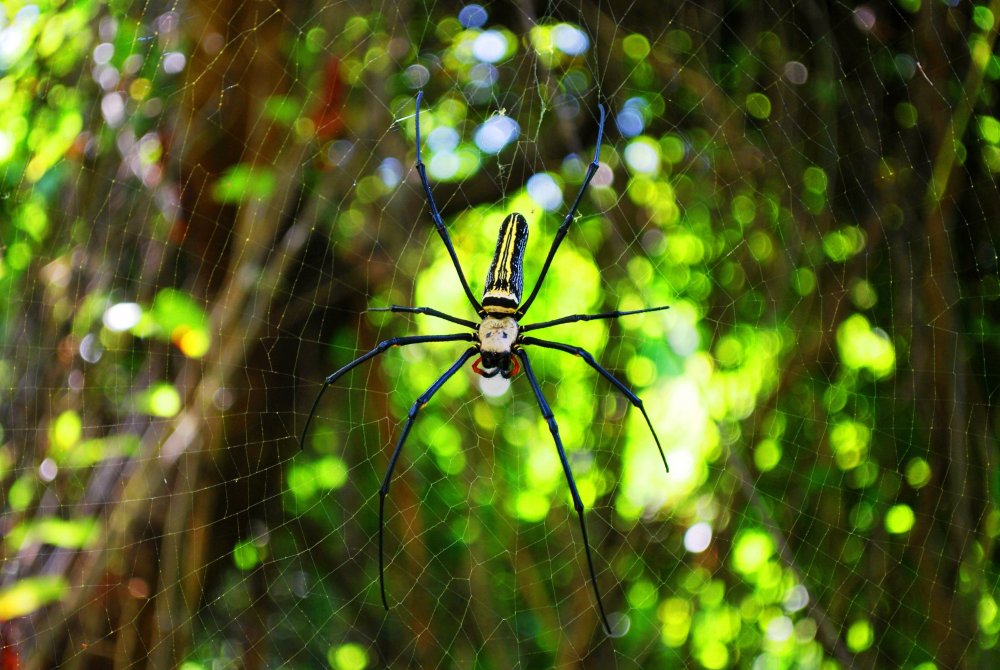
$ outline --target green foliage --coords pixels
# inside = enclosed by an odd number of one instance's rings
[[[214,185],[212,193],[216,201],[225,204],[239,204],[253,199],[264,200],[272,196],[276,183],[275,176],[271,170],[240,163],[229,168]]]
[[[0,327],[6,347],[0,363],[4,586],[0,593],[0,622],[16,621],[39,665],[139,664],[145,652],[156,667],[557,667],[947,667],[996,665],[1000,635],[995,395],[1000,338],[995,216],[1000,169],[995,6],[899,0],[894,12],[831,5],[814,17],[743,4],[665,16],[655,3],[634,3],[622,12],[540,3],[530,17],[487,4],[478,23],[442,3],[414,13],[340,2],[264,13],[242,2],[203,17],[199,3],[163,6],[68,0],[2,4],[0,61]],[[639,396],[663,442],[671,472],[666,475],[642,415],[580,358],[537,348],[532,359],[559,426],[587,514],[599,583],[621,638],[599,639],[572,501],[549,428],[523,378],[493,391],[463,369],[421,410],[384,503],[390,614],[377,602],[375,536],[385,466],[413,401],[456,359],[457,346],[399,347],[356,370],[328,389],[302,452],[294,441],[322,377],[395,334],[442,332],[442,321],[363,310],[393,304],[425,305],[474,320],[448,254],[437,238],[415,172],[415,93],[423,89],[422,157],[473,293],[481,293],[501,219],[520,211],[531,229],[524,269],[529,290],[593,153],[599,102],[608,110],[600,166],[527,320],[668,304],[669,311],[555,327],[544,336],[585,348]]]
[[[250,570],[256,567],[260,564],[262,556],[257,546],[250,539],[237,543],[233,549],[233,562],[238,569],[244,571]]]
[[[164,418],[175,416],[182,409],[182,401],[176,389],[170,383],[157,383],[142,392],[137,398],[137,405],[145,412],[153,416]]]
[[[20,580],[12,585],[0,590],[0,622],[5,622],[34,613],[39,609],[63,597],[67,590],[69,585],[62,576],[55,575],[43,577],[32,577]]]
[[[93,547],[99,539],[99,527],[95,518],[86,518],[70,520],[54,518],[48,518],[15,527],[4,539],[10,551],[17,551],[23,549],[26,544],[47,544],[55,547],[72,548],[84,548]]]
[[[208,328],[208,321],[202,306],[190,296],[181,291],[167,288],[160,291],[156,294],[150,309],[148,322],[136,324],[142,334],[151,333],[172,341],[182,352],[191,357],[198,358],[206,353],[211,343],[211,338]]]
[[[368,659],[364,647],[355,643],[350,643],[331,648],[327,657],[331,668],[334,670],[364,670],[368,665]]]

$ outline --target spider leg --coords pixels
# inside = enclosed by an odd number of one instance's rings
[[[582,184],[571,206],[555,236],[539,276],[528,299],[521,304],[516,313],[515,318],[519,320],[529,309],[543,283],[548,270],[557,250],[566,234],[586,190],[599,166],[599,155],[605,120],[605,111],[603,105],[599,105],[600,117],[594,157],[588,167]]]
[[[631,404],[641,412],[654,439],[666,472],[669,474],[669,468],[660,442],[642,402],[630,389],[596,361],[590,353],[582,348],[561,343],[528,337],[522,339],[521,343],[527,345],[533,345],[561,351],[582,357],[592,368],[598,372],[613,385],[628,399]]]
[[[615,319],[625,316],[669,309],[669,306],[661,306],[628,311],[618,311],[596,314],[578,314],[562,317],[554,320],[529,324],[520,327],[521,332],[541,329],[573,322],[603,319]]]
[[[384,503],[389,490],[393,472],[404,444],[421,408],[429,402],[432,397],[442,385],[462,367],[466,361],[478,352],[478,345],[469,348],[462,355],[425,393],[418,398],[409,411],[408,418],[392,455],[379,492],[379,524],[378,539],[379,561],[379,581],[381,598],[384,608],[388,610],[384,581],[384,560],[383,545]]]
[[[459,333],[458,334],[436,335],[424,335],[400,337],[394,338],[380,342],[375,348],[359,357],[325,378],[324,382],[313,403],[300,439],[300,449],[304,448],[305,440],[308,430],[321,398],[329,386],[342,376],[359,365],[395,346],[404,346],[412,344],[432,342],[465,341],[472,341],[476,338],[473,334]]]
[[[522,361],[524,371],[534,393],[542,414],[548,424],[550,432],[554,440],[564,471],[569,486],[575,509],[578,515],[591,581],[602,623],[606,633],[612,636],[612,630],[606,616],[597,581],[588,536],[584,519],[584,506],[579,494],[559,433],[558,427],[553,414],[542,392],[529,362],[527,352],[523,349],[517,349],[516,354]]]
[[[451,258],[463,288],[476,313],[481,316],[485,316],[485,312],[482,306],[473,295],[462,269],[455,250],[434,199],[426,174],[426,169],[421,157],[420,118],[420,105],[423,93],[419,91],[416,98],[416,112],[415,116],[416,136],[416,169],[421,179],[435,226]]]
[[[393,305],[389,307],[370,308],[366,311],[375,312],[414,313],[419,314],[424,314],[445,320],[460,325],[468,327],[474,330],[478,330],[478,325],[471,321],[459,318],[429,307],[414,307]]]

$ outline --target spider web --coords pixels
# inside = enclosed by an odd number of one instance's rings
[[[997,662],[995,446],[997,222],[1000,122],[993,116],[1000,66],[995,50],[999,3],[647,3],[363,3],[187,2],[30,4],[8,0],[0,14],[0,174],[3,178],[3,400],[0,637],[2,667],[107,666],[398,668],[701,667],[989,667]],[[378,490],[409,410],[468,345],[441,343],[395,348],[338,380],[325,392],[300,452],[298,439],[325,376],[391,337],[461,331],[434,317],[370,311],[395,304],[427,306],[475,320],[427,209],[415,162],[414,102],[418,89],[428,177],[472,291],[480,296],[501,219],[516,210],[530,221],[524,278],[529,292],[596,147],[600,103],[607,112],[598,170],[525,323],[584,313],[670,305],[667,311],[555,327],[532,334],[584,348],[642,398],[671,464],[667,475],[640,412],[580,358],[535,347],[528,352],[558,425],[584,504],[600,592],[615,635],[603,634],[572,501],[551,435],[523,373],[507,388],[484,385],[467,364],[422,409],[400,458],[385,506],[386,613],[378,593]]]

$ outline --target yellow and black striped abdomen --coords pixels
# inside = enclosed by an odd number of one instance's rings
[[[515,312],[520,302],[523,285],[523,259],[528,233],[528,224],[522,215],[513,212],[503,220],[500,229],[495,254],[487,276],[482,306],[489,313],[509,314]]]

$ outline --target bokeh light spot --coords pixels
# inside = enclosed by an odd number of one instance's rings
[[[626,137],[633,137],[641,133],[644,128],[644,121],[641,114],[637,110],[626,108],[621,111],[616,117],[616,123],[620,132]]]
[[[874,635],[872,625],[866,620],[862,619],[852,623],[848,629],[846,637],[847,645],[850,650],[856,653],[864,651],[870,647],[874,640]]]
[[[115,304],[108,308],[105,312],[102,319],[105,326],[110,330],[114,332],[121,332],[129,329],[138,324],[142,316],[142,309],[137,303],[131,302],[124,302]]]
[[[509,143],[518,137],[519,131],[519,125],[508,116],[498,115],[490,118],[479,127],[475,134],[474,141],[481,151],[490,154],[497,154]]]
[[[798,61],[789,61],[784,64],[783,73],[786,79],[791,83],[797,85],[805,84],[808,80],[808,68],[802,63]]]
[[[629,144],[626,148],[624,152],[625,161],[634,172],[645,174],[655,174],[659,171],[660,163],[660,158],[657,150],[654,145],[647,141],[637,140]]]
[[[538,173],[529,178],[526,184],[526,188],[528,195],[546,211],[553,211],[557,209],[562,205],[563,201],[562,191],[552,176],[546,173]]]
[[[426,140],[427,145],[433,152],[446,152],[455,150],[460,142],[460,137],[457,131],[451,127],[441,126],[436,128],[427,135]]]
[[[687,550],[692,553],[700,553],[706,550],[710,544],[712,537],[712,530],[710,524],[703,522],[699,522],[690,527],[685,533],[684,538],[684,545]]]
[[[496,63],[503,59],[507,52],[508,45],[506,37],[498,31],[488,30],[480,34],[473,43],[472,50],[474,56],[477,60],[488,63]]]
[[[894,534],[904,534],[911,530],[915,522],[915,514],[910,506],[903,504],[898,504],[891,507],[887,512],[885,516],[885,527],[888,532]]]
[[[480,4],[468,4],[459,11],[458,18],[463,27],[468,28],[478,28],[484,25],[488,18],[487,12]]]
[[[583,31],[576,27],[566,23],[562,23],[555,26],[552,31],[552,40],[556,47],[568,55],[575,56],[583,54],[589,48],[590,42],[589,38]]]

